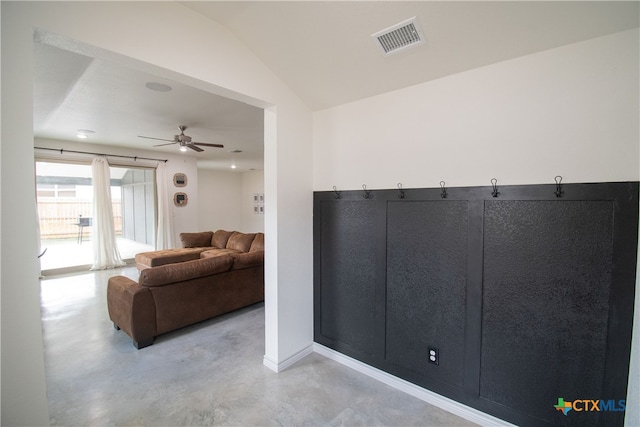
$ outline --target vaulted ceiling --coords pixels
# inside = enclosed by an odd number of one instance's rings
[[[584,40],[638,27],[639,17],[639,2],[543,1],[316,1],[273,2],[215,1],[211,2],[185,2],[187,6],[225,25],[260,57],[262,61],[284,81],[314,110],[327,108],[483,66]],[[398,54],[384,57],[370,35],[415,16],[424,33],[427,43]]]
[[[476,68],[568,44],[638,27],[640,11],[638,2],[543,1],[450,1],[295,1],[283,2],[261,1],[198,1],[180,3],[227,27],[313,110],[320,110]],[[139,138],[138,135],[170,139],[178,132],[177,125],[188,125],[187,133],[194,141],[225,144],[225,149],[207,148],[201,153],[189,151],[204,166],[226,170],[233,155],[244,160],[244,169],[262,169],[262,110],[197,89],[132,70],[98,59],[43,44],[35,43],[35,95],[34,132],[37,137],[74,140],[77,129],[94,129],[93,142],[147,149],[164,142]],[[426,39],[422,45],[388,56],[383,55],[370,35],[412,17],[416,19]],[[167,93],[150,90],[144,85],[149,82],[168,84],[173,89]],[[159,151],[178,150],[175,145],[152,148]],[[230,150],[242,150],[243,154],[235,155]]]

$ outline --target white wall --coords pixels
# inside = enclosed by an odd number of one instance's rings
[[[199,215],[198,228],[191,231],[215,231],[219,229],[243,231],[242,218],[242,175],[239,173],[219,171],[204,169],[198,169],[198,180],[199,184],[197,193],[199,201]]]
[[[264,215],[254,213],[254,205],[253,198],[254,194],[264,194],[264,173],[261,171],[250,171],[242,174],[242,230],[246,230],[246,232],[264,232]]]
[[[437,187],[442,179],[449,186],[489,186],[491,178],[498,178],[498,185],[553,183],[555,175],[562,175],[565,182],[639,181],[640,177],[639,74],[639,31],[636,29],[511,60],[315,113],[314,118],[314,190],[331,190],[334,185],[340,190],[360,189],[363,183],[369,188],[395,188],[399,181],[406,187]],[[625,422],[628,426],[640,426],[640,354],[639,284],[636,284],[636,303],[632,356]]]
[[[1,356],[1,425],[27,425],[40,426],[49,424],[48,406],[45,383],[41,317],[39,302],[37,243],[34,188],[35,183],[32,126],[32,80],[23,76],[30,75],[31,66],[32,30],[9,18],[10,14],[3,1],[1,16],[1,51],[2,57],[0,109],[2,119],[0,145],[0,214]],[[12,48],[6,40],[15,36],[17,44]],[[17,66],[7,67],[6,64],[16,58]],[[26,60],[20,62],[20,54]]]
[[[449,186],[488,185],[495,176],[499,185],[553,183],[555,175],[562,175],[564,183],[639,180],[638,29],[511,60],[315,113],[314,118],[314,190],[329,190],[335,185],[339,189],[359,189],[364,183],[369,188],[395,188],[399,181],[406,187],[437,187],[442,179]]]
[[[167,163],[167,178],[171,180],[168,187],[172,199],[175,192],[183,192],[187,194],[188,202],[186,206],[175,206],[172,201],[171,211],[173,215],[174,225],[174,242],[176,247],[180,247],[180,243],[179,234],[183,232],[189,232],[193,230],[193,224],[198,224],[198,217],[200,209],[199,204],[200,201],[197,190],[199,188],[197,168],[197,162],[195,158],[184,157],[172,158]],[[183,173],[187,175],[188,182],[186,187],[182,187],[178,188],[173,185],[173,177],[175,173]]]
[[[234,230],[245,232],[264,232],[264,215],[253,215],[253,194],[258,193],[264,193],[264,171],[234,172],[218,171],[206,169],[198,169],[199,230],[209,230],[214,231],[219,229]]]
[[[40,321],[34,188],[32,116],[33,112],[33,59],[31,55],[34,29],[40,29],[111,52],[109,60],[265,108],[265,192],[270,207],[265,216],[265,230],[268,235],[265,265],[266,287],[265,315],[266,321],[264,363],[276,370],[289,358],[310,347],[313,339],[312,296],[312,159],[312,119],[309,109],[245,47],[223,27],[175,2],[1,2],[2,126],[0,143],[2,216],[0,257],[2,296],[2,425],[45,425],[48,419]],[[197,180],[197,170],[189,174]],[[76,48],[75,43],[68,43],[69,48]]]

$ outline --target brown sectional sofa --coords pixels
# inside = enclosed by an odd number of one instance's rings
[[[125,276],[114,276],[109,279],[107,293],[108,313],[116,329],[121,329],[129,335],[138,349],[151,345],[156,336],[259,302],[264,300],[264,233],[251,234],[219,230],[215,232],[189,233],[180,234],[184,248],[149,252],[136,255],[136,263],[140,273],[138,283]]]
[[[141,271],[146,268],[192,260],[226,254],[230,254],[236,257],[246,253],[254,253],[264,251],[264,233],[243,233],[234,231],[218,230],[214,233],[210,231],[194,233],[180,233],[182,248],[155,251],[140,253],[135,256],[136,266]]]

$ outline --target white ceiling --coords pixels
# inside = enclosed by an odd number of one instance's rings
[[[510,1],[317,1],[271,2],[215,1],[211,2],[185,2],[187,6],[225,25],[260,57],[262,61],[284,81],[314,110],[320,110],[490,64],[596,37],[637,27],[640,15],[638,2]],[[426,43],[405,52],[385,57],[376,46],[370,35],[415,16],[427,39]]]
[[[314,111],[331,107],[479,67],[576,42],[638,27],[640,14],[639,1],[604,2],[448,1],[292,1],[286,2],[199,1],[181,3],[227,27],[243,42]],[[188,152],[198,158],[199,166],[228,169],[231,156],[228,150],[239,149],[244,152],[236,157],[247,168],[262,169],[262,110],[190,87],[47,45],[35,43],[36,63],[34,129],[35,136],[58,139],[74,139],[76,129],[91,129],[96,131],[89,141],[148,149],[155,141],[142,139],[136,135],[173,139],[179,124],[188,125],[187,134],[195,141],[225,144],[225,149],[208,148],[202,153]],[[374,33],[414,16],[417,20],[427,40],[425,44],[387,57],[383,56],[371,37]],[[167,82],[174,90],[164,93],[150,91],[143,86],[148,81]],[[158,147],[166,152],[178,147]]]
[[[175,144],[159,147],[152,146],[169,142],[139,138],[138,135],[171,140],[179,133],[178,124],[187,126],[185,133],[195,142],[222,144],[224,148],[201,147],[206,151],[200,153],[190,150],[182,155],[196,156],[199,167],[229,171],[232,163],[237,163],[237,171],[263,170],[263,110],[198,89],[116,64],[107,60],[94,58],[42,43],[34,43],[34,135],[39,138],[76,141],[99,145],[104,144],[143,150],[153,150],[159,153],[179,153],[179,147]],[[162,83],[170,86],[173,90],[166,92],[153,91],[145,87],[146,82]],[[85,140],[77,140],[76,133],[81,128],[95,131]],[[242,150],[239,154],[229,153],[233,150]],[[95,152],[108,152],[97,148]]]

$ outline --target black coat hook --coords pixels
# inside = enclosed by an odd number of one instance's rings
[[[447,197],[447,193],[444,181],[440,181],[440,185],[442,189],[442,191],[440,195],[441,198],[445,198]]]
[[[555,194],[558,198],[562,197],[563,193],[562,186],[561,181],[562,183],[562,176],[559,175],[555,177],[556,189]]]
[[[335,199],[339,199],[341,198],[341,194],[340,193],[337,189],[336,186],[333,186],[333,190],[335,194]]]
[[[498,197],[499,193],[498,191],[497,180],[496,178],[492,178],[491,180],[492,186],[493,189],[491,194],[492,194],[493,197]]]
[[[364,191],[363,199],[370,199],[371,197],[371,190],[367,190],[365,184],[363,184],[362,187]]]
[[[397,186],[399,190],[398,198],[403,199],[404,199],[406,195],[404,190],[402,188],[402,184],[400,183],[398,183]]]

